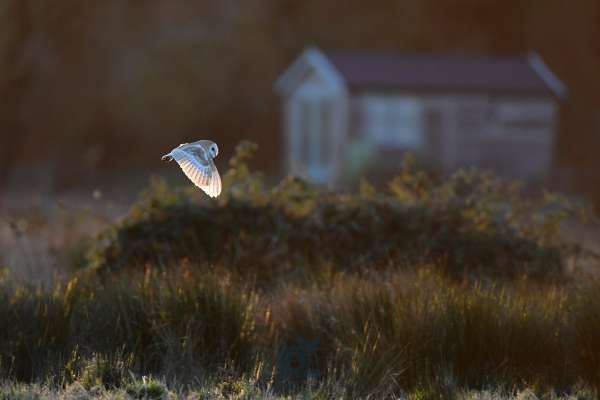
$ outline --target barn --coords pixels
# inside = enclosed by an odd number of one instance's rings
[[[365,171],[373,168],[390,172],[398,168],[403,153],[412,152],[427,166],[440,172],[450,172],[464,166],[475,166],[496,171],[501,175],[530,182],[543,181],[551,171],[558,120],[558,105],[568,95],[565,86],[535,52],[522,57],[417,56],[360,52],[327,52],[311,47],[304,50],[275,83],[275,89],[282,99],[282,111],[284,154],[287,172],[304,177],[314,182],[333,186],[360,178]]]

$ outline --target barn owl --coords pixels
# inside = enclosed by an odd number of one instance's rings
[[[180,145],[167,154],[162,157],[162,161],[170,161],[174,159],[179,165],[185,174],[194,184],[205,192],[209,197],[216,197],[220,194],[222,186],[219,174],[213,160],[218,155],[218,148],[217,144],[209,140],[201,140],[191,143],[185,143]]]

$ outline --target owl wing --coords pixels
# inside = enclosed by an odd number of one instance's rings
[[[211,197],[216,197],[220,194],[222,187],[220,176],[216,167],[212,159],[208,157],[203,148],[192,146],[183,146],[175,149],[169,154],[179,165],[187,177],[198,187]]]

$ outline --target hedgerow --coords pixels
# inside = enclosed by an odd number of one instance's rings
[[[563,279],[564,261],[574,249],[559,242],[560,222],[582,210],[564,199],[547,193],[536,198],[528,195],[518,183],[504,181],[488,173],[463,169],[444,180],[436,181],[424,172],[415,169],[412,158],[407,157],[398,176],[391,181],[387,191],[379,191],[365,181],[357,193],[340,193],[320,189],[296,177],[286,178],[273,188],[267,188],[260,174],[250,171],[246,163],[256,149],[253,145],[243,142],[239,147],[224,178],[224,194],[217,200],[202,199],[188,189],[171,189],[163,180],[155,179],[128,216],[99,238],[90,258],[90,265],[100,270],[118,271],[143,265],[163,266],[174,260],[184,258],[194,265],[225,265],[245,275],[252,275],[265,282],[283,275],[292,275],[299,270],[310,271],[332,264],[336,270],[355,271],[376,269],[393,265],[399,268],[416,263],[433,263],[450,276],[461,279],[467,276],[515,278],[526,275],[536,279]]]

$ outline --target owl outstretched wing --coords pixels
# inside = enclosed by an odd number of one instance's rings
[[[169,153],[166,157],[170,156],[177,162],[187,177],[198,187],[211,197],[217,197],[221,192],[222,187],[220,175],[212,159],[208,157],[205,150],[198,146],[189,145],[176,148]]]

